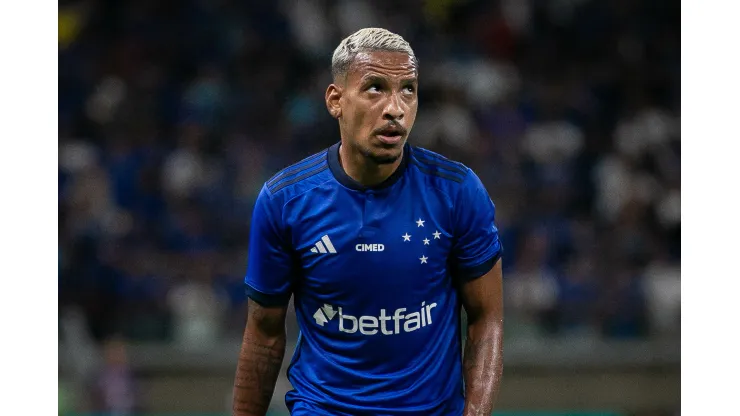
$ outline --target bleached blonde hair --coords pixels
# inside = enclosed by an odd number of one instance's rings
[[[404,38],[399,35],[382,28],[363,28],[343,39],[333,53],[331,69],[333,77],[335,81],[346,76],[353,61],[358,53],[379,51],[400,52],[408,54],[412,60],[418,73],[418,61],[410,45]]]

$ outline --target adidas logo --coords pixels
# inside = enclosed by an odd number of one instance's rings
[[[310,251],[313,253],[320,253],[324,254],[329,253],[336,254],[337,252],[332,243],[328,235],[324,235],[320,241],[316,242]]]

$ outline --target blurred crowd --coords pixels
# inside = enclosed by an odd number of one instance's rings
[[[680,7],[666,0],[409,0],[280,0],[264,2],[225,0],[60,0],[59,36],[59,308],[81,310],[93,336],[100,340],[116,335],[130,340],[176,342],[196,346],[242,333],[245,316],[244,275],[252,206],[262,183],[276,171],[338,141],[338,126],[326,111],[322,96],[330,81],[330,55],[340,40],[361,27],[379,26],[400,34],[409,41],[420,61],[420,108],[410,141],[467,164],[479,174],[496,205],[504,253],[507,320],[511,336],[565,336],[584,333],[609,338],[640,338],[676,333],[680,320]]]

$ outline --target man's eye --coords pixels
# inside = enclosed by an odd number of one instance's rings
[[[410,93],[413,93],[415,90],[416,89],[412,86],[408,86],[404,87],[404,90]]]
[[[380,85],[376,84],[373,84],[368,87],[368,91],[380,91],[381,89]]]

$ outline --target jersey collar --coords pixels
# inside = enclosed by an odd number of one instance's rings
[[[403,150],[402,160],[398,167],[391,176],[381,183],[374,186],[366,186],[356,181],[346,174],[340,163],[339,156],[339,149],[341,142],[337,142],[328,149],[327,159],[329,167],[336,180],[346,187],[351,189],[360,191],[384,189],[389,187],[396,183],[403,175],[406,169],[410,155],[410,145],[406,143]]]

